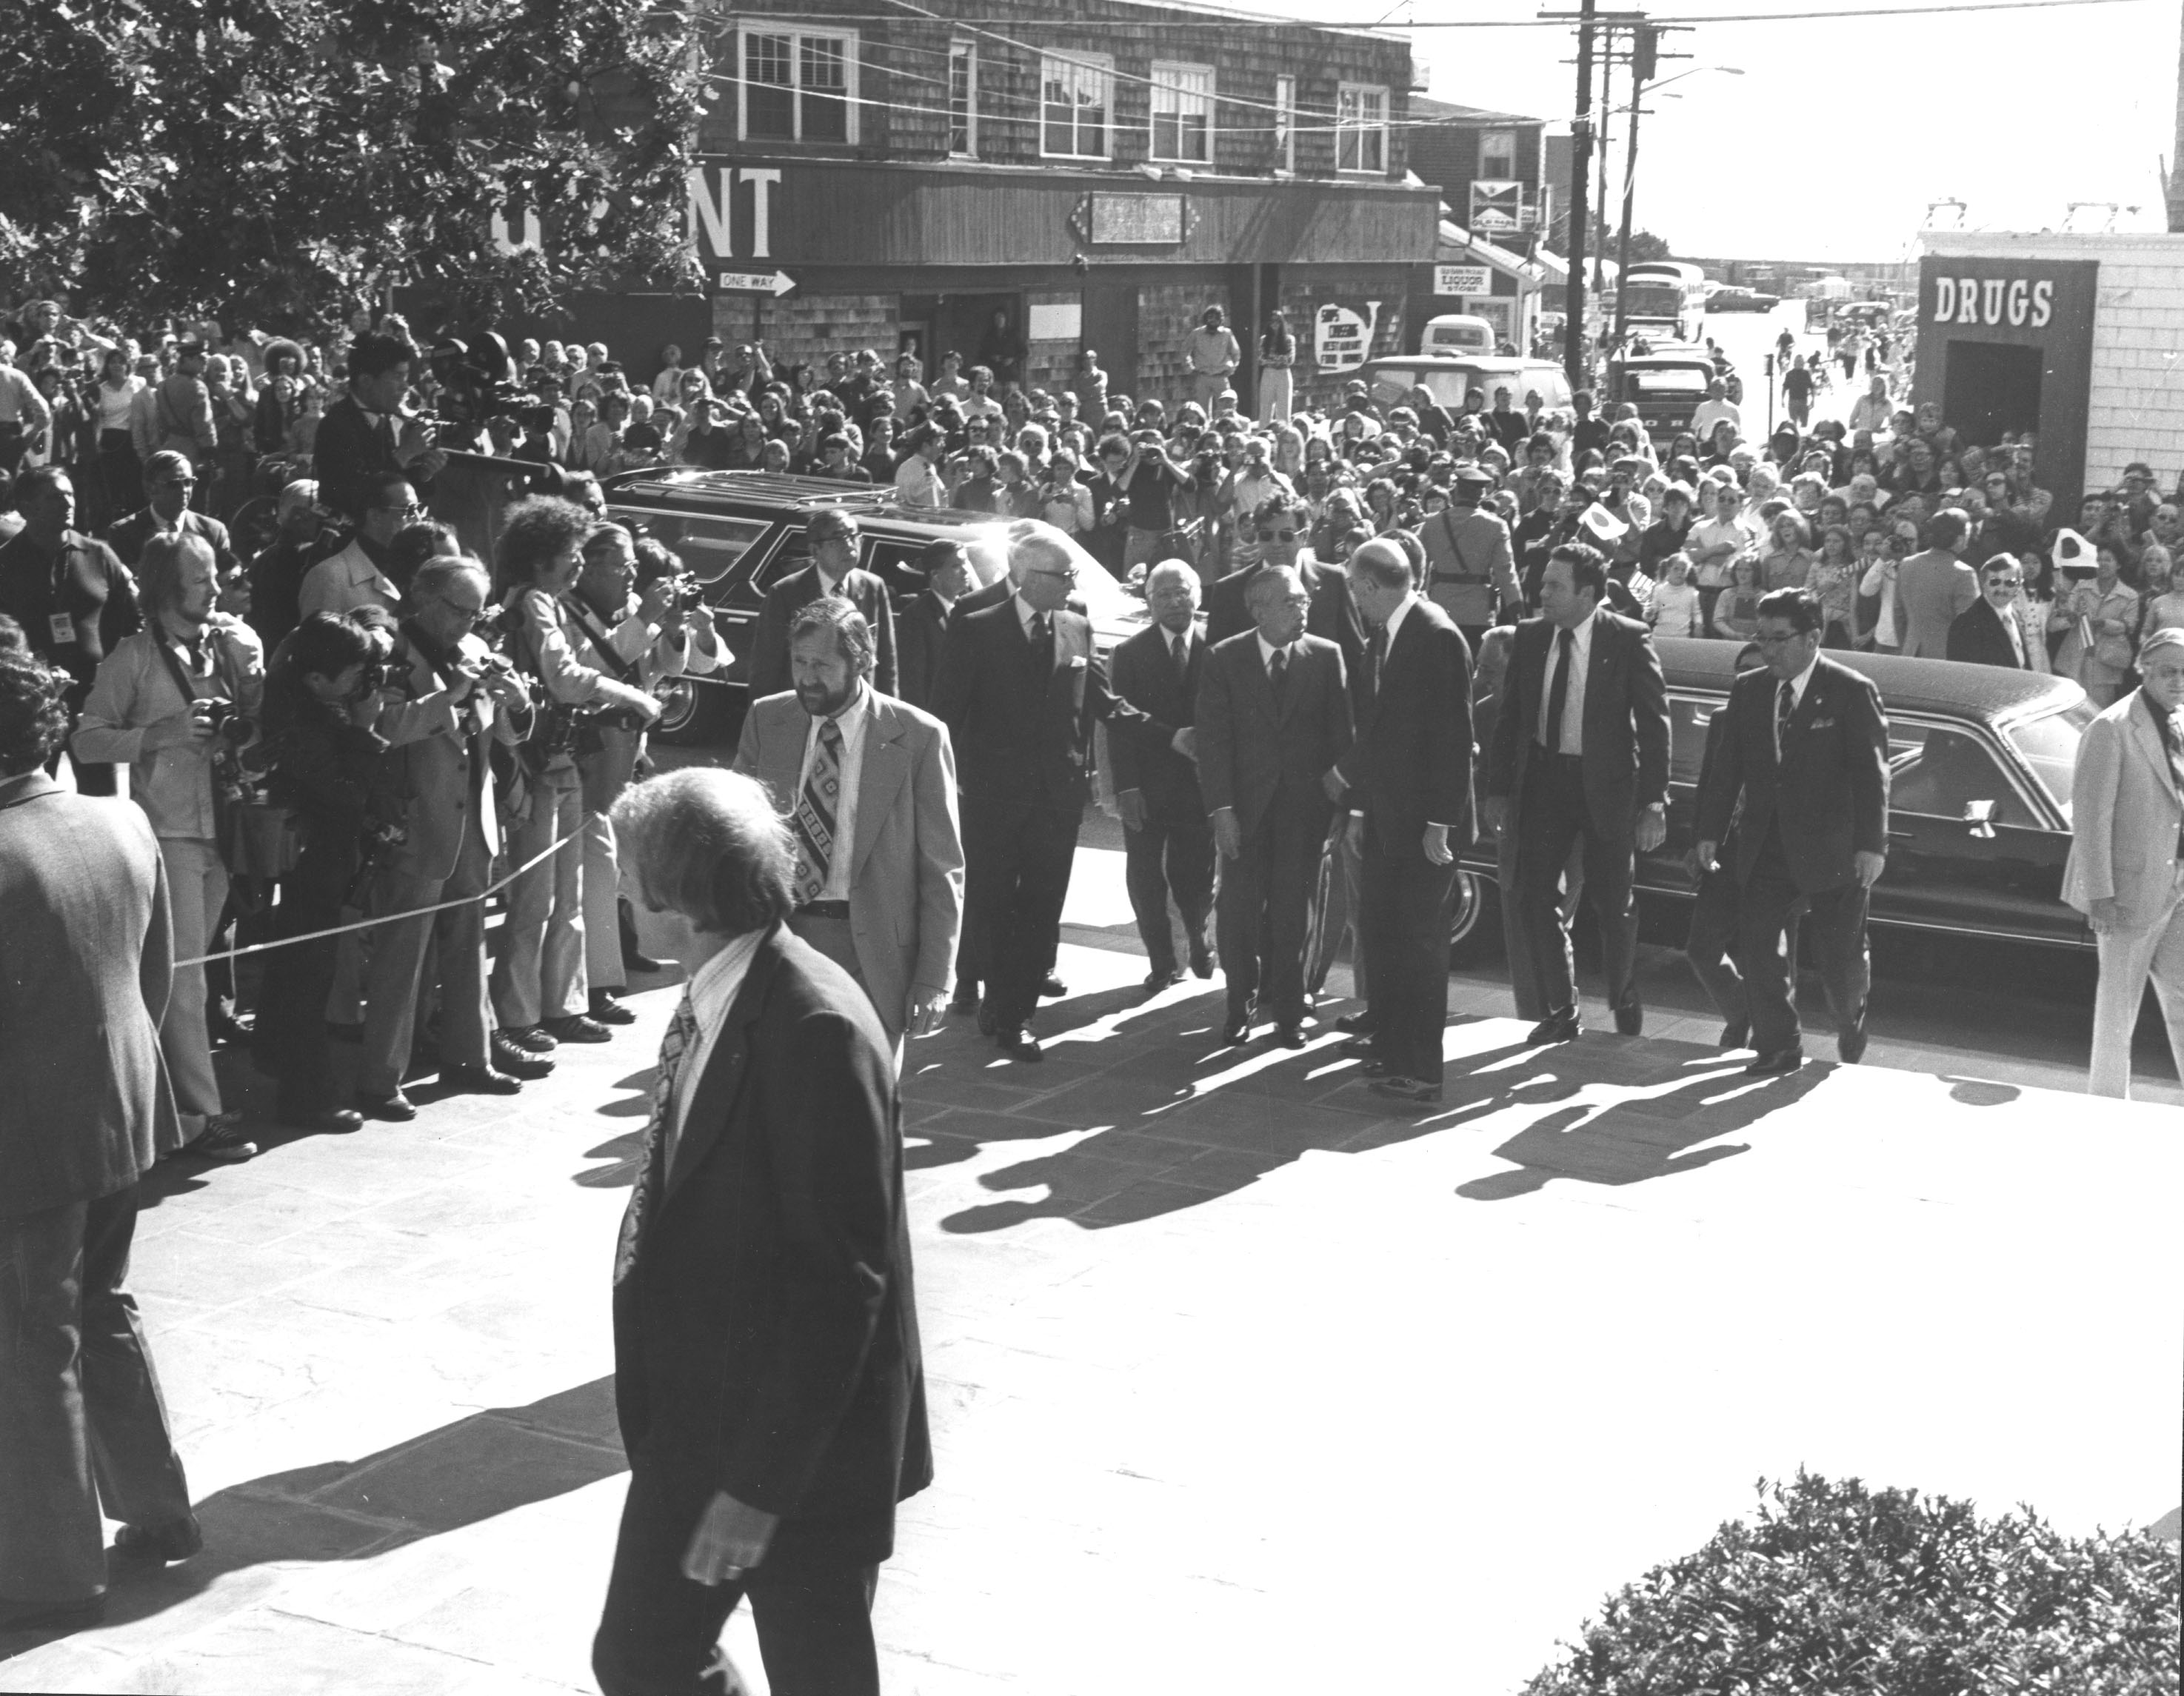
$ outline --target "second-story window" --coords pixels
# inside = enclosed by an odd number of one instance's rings
[[[1151,158],[1157,160],[1204,164],[1211,162],[1214,75],[1211,66],[1156,61],[1151,67],[1150,90]]]
[[[856,37],[854,32],[747,30],[744,32],[743,131],[744,138],[844,143],[855,140]]]
[[[1517,137],[1514,130],[1488,130],[1480,131],[1478,177],[1490,181],[1511,181],[1517,177]]]
[[[1276,77],[1273,120],[1274,169],[1294,173],[1295,167],[1295,136],[1297,126],[1297,86],[1295,75],[1284,75]]]
[[[1388,91],[1384,86],[1339,84],[1336,116],[1337,165],[1340,171],[1383,174],[1387,170]]]
[[[959,157],[975,157],[978,151],[978,95],[976,43],[959,38],[950,42],[950,56],[948,108],[949,126],[949,153]]]
[[[1112,59],[1096,55],[1049,54],[1041,56],[1042,154],[1050,157],[1106,159],[1111,155]]]

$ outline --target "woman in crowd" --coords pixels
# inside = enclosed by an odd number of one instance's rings
[[[145,504],[142,467],[135,449],[130,422],[139,396],[147,387],[144,380],[132,372],[129,354],[122,348],[112,348],[102,354],[98,377],[92,395],[92,423],[96,430],[100,473],[110,521],[138,510]]]
[[[1759,553],[1760,581],[1765,590],[1805,587],[1814,559],[1809,544],[1809,535],[1804,518],[1794,509],[1778,511],[1771,521],[1767,538]]]
[[[1822,609],[1823,645],[1841,650],[1856,646],[1856,597],[1861,570],[1851,531],[1842,524],[1834,524],[1822,533],[1819,552],[1808,568],[1804,585],[1819,598]]]
[[[1259,348],[1259,417],[1262,423],[1284,424],[1290,416],[1294,400],[1293,370],[1296,358],[1296,343],[1284,311],[1270,312]]]
[[[2122,559],[2116,547],[2106,544],[2096,549],[2096,573],[2075,582],[2054,602],[2049,628],[2061,630],[2063,640],[2055,659],[2055,672],[2078,680],[2098,707],[2114,704],[2134,663],[2133,634],[2138,626],[2140,598],[2137,590],[2121,579]]]
[[[1758,555],[1746,551],[1732,560],[1730,583],[1715,603],[1713,611],[1713,634],[1717,637],[1749,642],[1756,634],[1759,600],[1765,591],[1761,580]]]

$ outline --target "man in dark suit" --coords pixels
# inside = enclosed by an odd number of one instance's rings
[[[1329,775],[1327,794],[1349,808],[1346,832],[1362,859],[1362,928],[1371,962],[1367,1010],[1371,1032],[1345,1045],[1345,1051],[1372,1061],[1375,1091],[1408,1102],[1429,1105],[1440,1098],[1448,973],[1447,907],[1455,873],[1454,854],[1471,839],[1473,761],[1468,654],[1460,632],[1439,608],[1417,596],[1410,558],[1398,544],[1382,538],[1365,544],[1351,555],[1346,569],[1351,593],[1372,632],[1360,685],[1355,745]]]
[[[1209,649],[1196,626],[1198,578],[1190,567],[1173,560],[1154,566],[1145,580],[1146,599],[1156,622],[1117,647],[1112,656],[1113,691],[1148,716],[1143,729],[1119,729],[1110,735],[1110,754],[1118,808],[1125,828],[1126,884],[1150,963],[1145,986],[1156,991],[1180,981],[1169,914],[1170,893],[1183,918],[1191,970],[1201,979],[1210,977],[1213,961],[1206,928],[1212,906],[1213,841],[1195,761],[1197,700]]]
[[[1240,569],[1214,582],[1206,594],[1206,642],[1210,648],[1255,628],[1245,594],[1257,569],[1279,566],[1295,568],[1312,599],[1305,625],[1306,633],[1335,643],[1341,650],[1346,672],[1354,677],[1364,653],[1365,631],[1340,566],[1314,561],[1309,555],[1308,541],[1311,525],[1309,510],[1300,498],[1279,490],[1259,505],[1253,516],[1256,538],[1261,554],[1257,566]]]
[[[68,728],[55,676],[25,653],[0,654],[0,1631],[93,1624],[102,1616],[109,1576],[101,1513],[123,1522],[117,1552],[154,1562],[187,1558],[202,1543],[135,1304],[123,1286],[137,1210],[137,1183],[161,1146],[179,1140],[158,1035],[171,979],[168,896],[159,846],[142,810],[67,793],[42,770]]]
[[[1280,1045],[1304,1047],[1305,952],[1310,929],[1310,901],[1335,795],[1345,787],[1334,769],[1352,745],[1351,714],[1341,655],[1334,644],[1304,633],[1312,594],[1294,567],[1273,566],[1255,572],[1249,598],[1256,628],[1227,639],[1212,651],[1203,672],[1198,695],[1200,780],[1223,866],[1217,923],[1228,1004],[1222,1038],[1231,1046],[1249,1040],[1253,1014],[1261,997],[1274,1018]]]
[[[225,586],[241,566],[225,524],[188,507],[198,483],[195,469],[187,455],[171,449],[153,453],[144,469],[144,485],[148,505],[116,520],[106,531],[105,539],[125,567],[136,571],[146,543],[153,535],[168,532],[197,534],[213,552],[218,579]]]
[[[932,1480],[892,1054],[871,1001],[846,972],[788,930],[795,853],[789,831],[755,778],[702,767],[678,771],[626,790],[611,815],[644,904],[661,918],[688,984],[662,1046],[649,1122],[615,1258],[613,1307],[617,1413],[632,1473],[592,1665],[606,1696],[739,1688],[716,1643],[741,1596],[750,1596],[770,1684],[777,1692],[875,1696],[880,1688],[869,1614],[879,1565],[892,1552],[895,1504]]]
[[[788,633],[794,614],[807,604],[830,595],[849,600],[864,616],[875,638],[878,655],[871,685],[883,695],[896,695],[899,683],[894,612],[886,589],[878,576],[855,566],[860,528],[853,515],[829,509],[815,513],[806,526],[813,563],[780,579],[766,594],[749,662],[749,698],[755,700],[792,689]]]
[[[1018,587],[1010,600],[962,618],[946,641],[933,709],[950,728],[958,759],[967,871],[965,946],[989,981],[978,1018],[1012,1058],[1035,1062],[1042,1054],[1028,1025],[1054,959],[1088,784],[1092,723],[1098,718],[1127,732],[1145,723],[1145,715],[1112,693],[1089,619],[1065,605],[1078,566],[1062,537],[1039,526],[1020,533],[1011,544],[1011,576]]]
[[[1574,843],[1584,840],[1585,890],[1600,920],[1608,1001],[1620,1033],[1638,1034],[1644,1017],[1634,984],[1635,951],[1635,854],[1656,849],[1665,838],[1669,728],[1664,678],[1646,626],[1602,609],[1607,561],[1591,546],[1574,542],[1552,550],[1541,581],[1543,616],[1520,622],[1509,667],[1507,702],[1496,723],[1484,813],[1492,828],[1518,832],[1516,870],[1522,934],[1547,1013],[1529,1036],[1535,1044],[1573,1040],[1580,1029],[1560,889]]]
[[[942,538],[927,544],[921,559],[928,585],[904,611],[897,624],[898,697],[913,706],[929,710],[942,649],[953,610],[961,600],[973,580],[967,559],[959,544]]]
[[[2023,583],[2022,567],[2016,557],[2003,552],[1987,560],[1980,572],[1981,599],[1953,620],[1947,635],[1947,656],[1950,661],[2023,670],[2033,670],[2031,648],[2015,609]]]
[[[347,354],[348,385],[343,393],[325,410],[313,441],[313,471],[324,504],[347,520],[361,521],[377,477],[399,474],[421,491],[447,463],[445,455],[432,445],[430,427],[400,415],[416,355],[406,340],[375,333],[357,337]]]
[[[1887,730],[1879,692],[1870,680],[1819,653],[1820,604],[1808,591],[1783,589],[1759,603],[1757,638],[1765,654],[1765,670],[1738,678],[1724,711],[1729,721],[1699,803],[1696,851],[1701,869],[1713,868],[1741,798],[1734,871],[1741,890],[1736,958],[1751,1009],[1753,1075],[1787,1074],[1802,1064],[1791,955],[1784,951],[1785,931],[1801,905],[1810,918],[1836,1029],[1839,1057],[1852,1064],[1864,1055],[1869,971],[1864,933],[1870,889],[1885,867],[1888,806]]]

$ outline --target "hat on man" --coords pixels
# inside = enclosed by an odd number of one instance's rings
[[[2149,631],[2142,640],[2138,654],[2142,669],[2146,660],[2159,650],[2171,646],[2184,647],[2184,628],[2169,626]]]
[[[1613,546],[1623,538],[1630,527],[1617,518],[1604,507],[1596,503],[1587,507],[1579,522],[1594,542],[1603,546]]]
[[[1475,504],[1495,487],[1496,481],[1492,475],[1475,465],[1467,464],[1457,467],[1453,473],[1452,486],[1457,497],[1468,504]]]

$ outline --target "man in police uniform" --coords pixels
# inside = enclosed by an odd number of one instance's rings
[[[1493,477],[1475,466],[1463,466],[1456,471],[1451,505],[1424,524],[1419,533],[1429,561],[1424,596],[1442,609],[1463,633],[1470,650],[1475,652],[1485,630],[1496,622],[1496,601],[1508,607],[1521,607],[1521,593],[1515,573],[1509,529],[1502,518],[1480,508],[1479,502],[1494,486]]]

